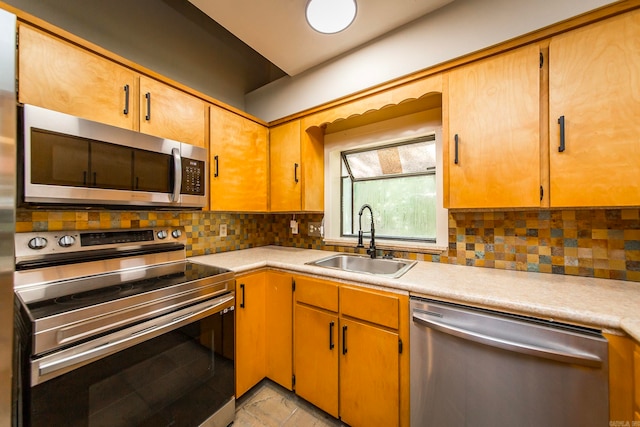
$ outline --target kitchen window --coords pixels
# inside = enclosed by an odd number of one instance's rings
[[[425,111],[353,128],[327,126],[325,134],[325,197],[324,240],[326,245],[356,246],[359,227],[359,212],[363,204],[368,204],[372,207],[376,234],[376,246],[383,250],[401,250],[434,253],[440,253],[448,247],[448,216],[443,204],[441,121],[441,108]],[[371,221],[369,211],[365,210],[362,216],[362,227],[366,245],[368,240]]]
[[[341,236],[357,237],[360,222],[359,209],[365,204],[369,204],[373,210],[377,237],[385,239],[419,241],[436,243],[436,157],[435,134],[391,144],[370,148],[342,151],[341,184]],[[368,230],[371,221],[369,210],[364,210],[362,218],[363,230]]]

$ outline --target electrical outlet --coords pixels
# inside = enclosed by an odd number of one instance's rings
[[[318,237],[322,237],[322,226],[321,222],[309,222],[308,227],[308,235],[311,236]]]
[[[299,230],[298,229],[298,222],[295,220],[291,220],[290,223],[290,227],[292,231],[292,234],[298,234]]]
[[[220,237],[226,237],[227,235],[227,224],[220,224],[220,229],[219,231]]]

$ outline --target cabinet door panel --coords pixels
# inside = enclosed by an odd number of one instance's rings
[[[399,426],[399,364],[398,335],[388,331],[351,321],[341,319],[341,337],[347,338],[341,342],[340,371],[340,407],[341,419],[352,427],[367,426]]]
[[[296,304],[295,309],[294,342],[294,361],[296,381],[296,394],[333,416],[338,418],[338,320],[337,316],[308,307]]]
[[[449,201],[452,208],[540,207],[540,87],[539,46],[531,45],[520,49],[459,68],[449,73],[449,126],[447,167],[449,172]]]
[[[550,44],[549,77],[550,117],[550,202],[552,207],[591,206],[628,206],[640,204],[640,121],[637,116],[640,109],[640,98],[638,86],[640,79],[640,50],[637,42],[640,38],[640,11],[633,11],[553,38]],[[565,151],[559,152],[561,135],[558,119],[564,117]]]
[[[24,25],[19,25],[19,50],[18,57],[19,99],[21,103],[31,104],[123,128],[134,129],[137,124],[137,111],[133,109],[135,92],[135,73],[125,68],[73,45]],[[124,113],[127,104],[125,86],[128,86],[129,106],[128,113]]]
[[[286,273],[268,272],[266,290],[266,319],[265,323],[267,348],[266,359],[266,376],[289,390],[293,389],[292,379],[293,373],[293,305],[292,276]]]
[[[187,143],[197,146],[206,147],[205,138],[205,131],[206,107],[203,101],[193,96],[172,88],[161,82],[141,76],[140,81],[140,132],[160,137]]]
[[[270,129],[270,157],[271,193],[270,206],[272,212],[285,211],[298,211],[302,210],[301,201],[301,176],[300,129],[300,121],[296,120]]]
[[[236,399],[264,378],[266,374],[266,368],[265,364],[266,354],[265,319],[265,273],[259,273],[236,278],[236,303],[235,307],[236,325],[236,355],[235,362],[236,384]]]
[[[263,212],[267,211],[268,191],[268,132],[266,127],[218,107],[210,106],[210,149],[211,165],[210,170],[211,200],[210,205],[212,210],[225,211],[254,211]]]

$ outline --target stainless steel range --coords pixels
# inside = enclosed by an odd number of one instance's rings
[[[15,284],[17,323],[19,330],[21,407],[19,423],[36,426],[42,425],[89,426],[177,425],[190,426],[206,425],[225,426],[233,421],[235,409],[234,390],[234,323],[235,281],[233,271],[189,262],[185,257],[186,237],[181,227],[126,230],[20,233],[15,236],[16,260]]]

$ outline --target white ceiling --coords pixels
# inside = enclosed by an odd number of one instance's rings
[[[356,19],[348,29],[336,34],[320,34],[311,29],[306,22],[305,14],[306,0],[188,0],[209,16],[286,73],[293,76],[351,50],[449,3],[454,0],[359,0]]]

